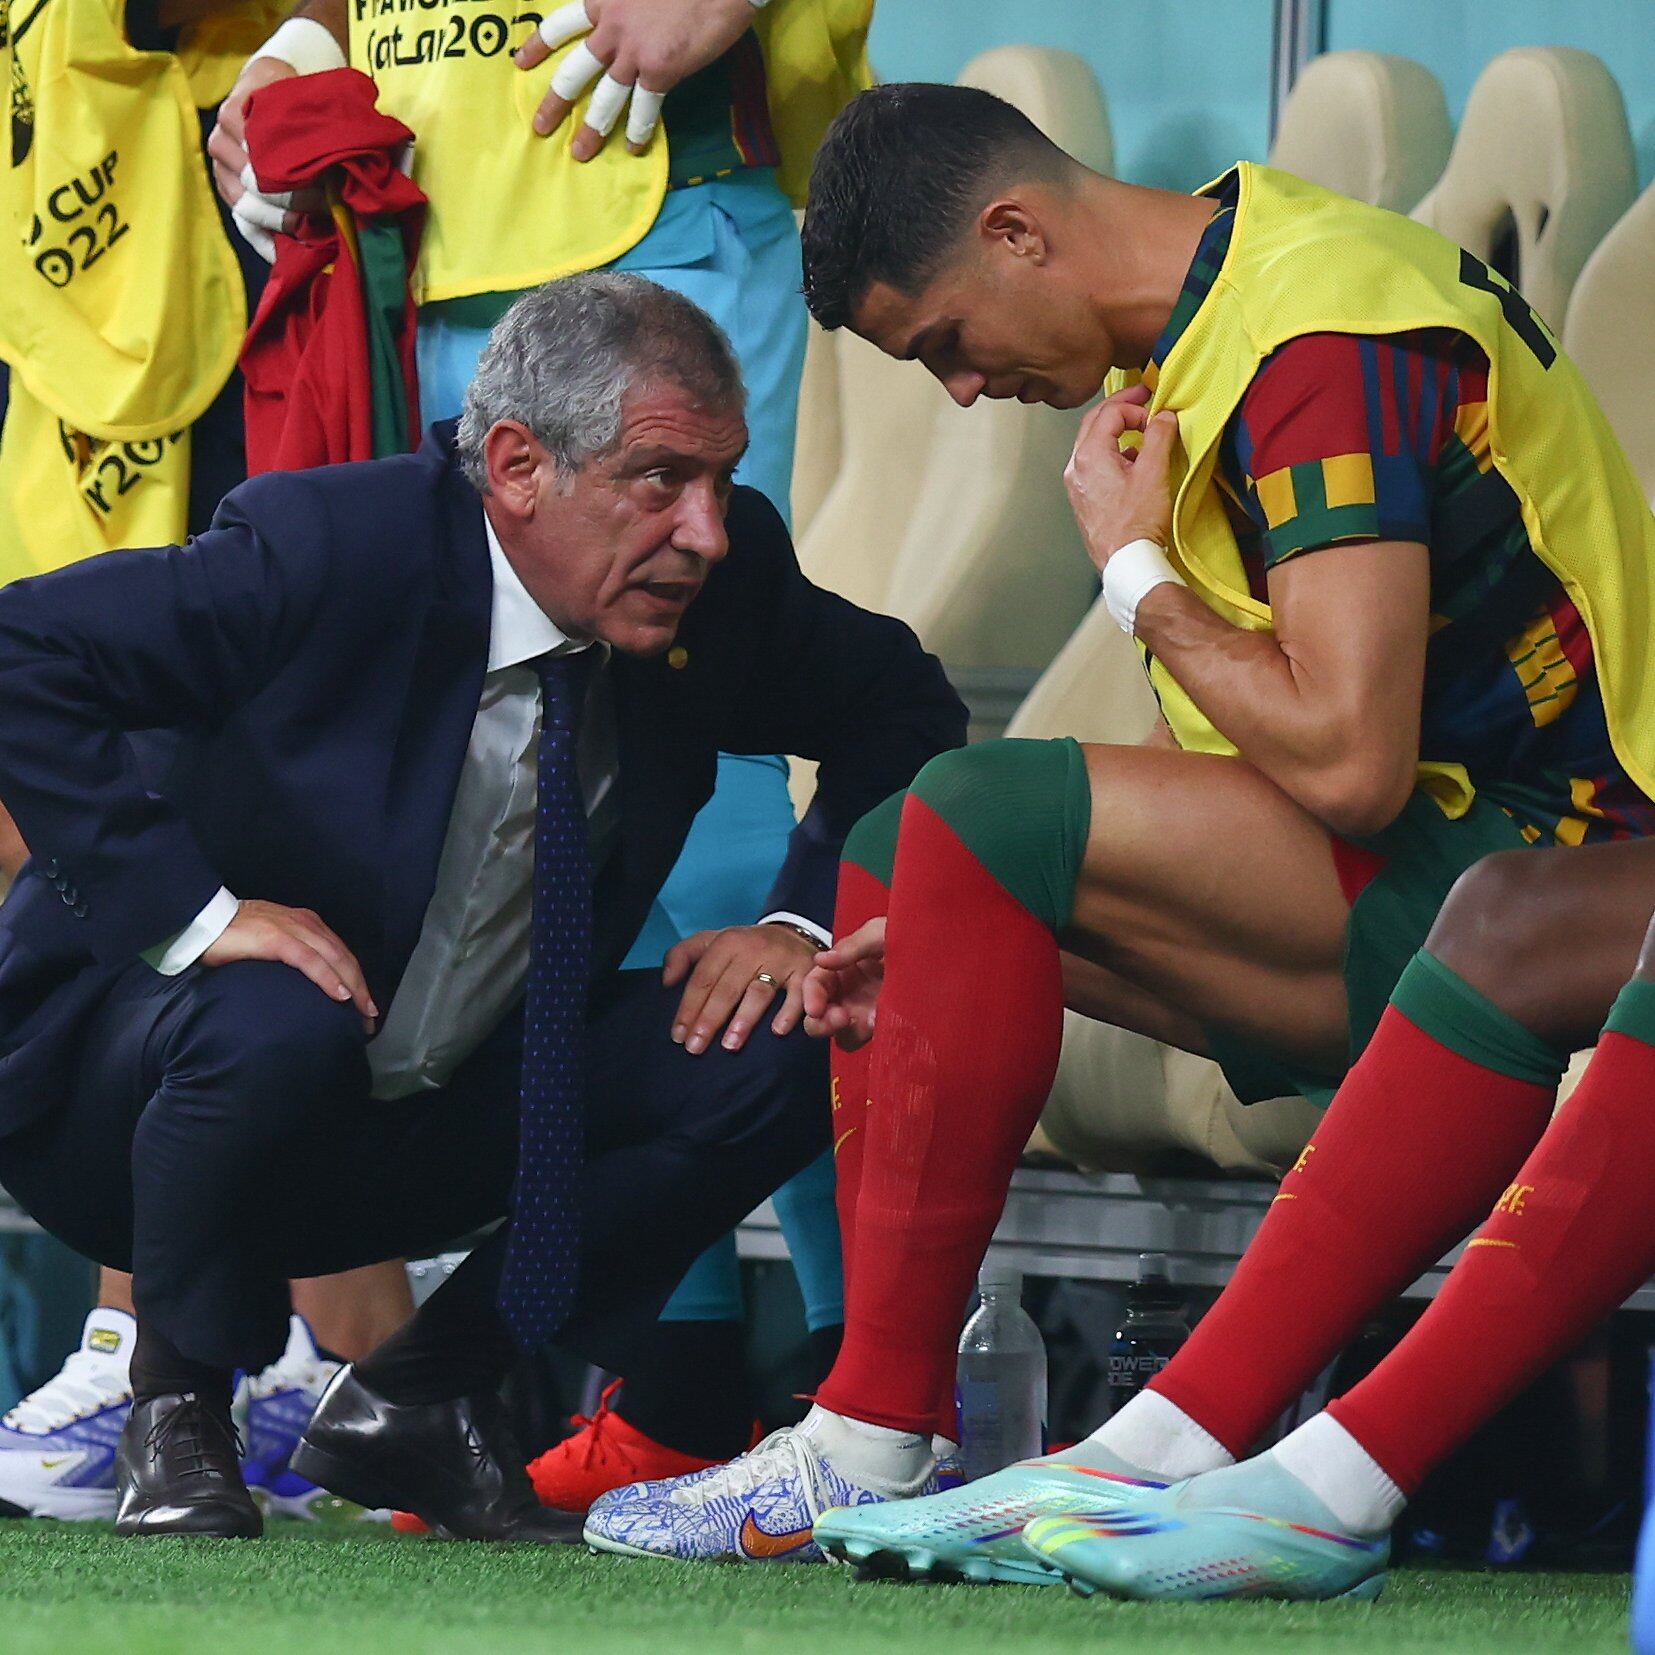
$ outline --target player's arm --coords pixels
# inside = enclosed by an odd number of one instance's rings
[[[1435,467],[1455,432],[1459,379],[1453,336],[1368,340],[1346,335],[1310,335],[1277,349],[1253,378],[1225,441],[1242,463],[1240,505],[1252,519],[1273,613],[1272,634],[1234,627],[1180,584],[1155,584],[1171,567],[1153,553],[1114,554],[1135,539],[1170,545],[1169,461],[1177,440],[1177,417],[1113,397],[1088,416],[1065,480],[1115,618],[1131,628],[1221,732],[1275,783],[1338,832],[1369,834],[1395,818],[1413,788],[1429,615],[1429,508]],[[1121,450],[1121,438],[1134,431],[1143,437],[1136,452]],[[1415,387],[1407,409],[1396,406],[1401,384]]]
[[[1185,587],[1167,584],[1149,591],[1138,608],[1137,634],[1217,728],[1274,783],[1338,833],[1371,834],[1395,819],[1412,791],[1417,759],[1429,593],[1428,556],[1422,543],[1371,542],[1325,548],[1271,570],[1268,585],[1276,632],[1245,632],[1222,619]]]

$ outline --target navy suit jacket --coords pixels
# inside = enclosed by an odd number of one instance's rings
[[[388,1007],[422,928],[486,666],[492,583],[479,497],[457,468],[452,425],[435,426],[416,455],[255,478],[227,496],[209,532],[180,547],[115,552],[0,590],[0,791],[33,853],[0,910],[0,1134],[24,1125],[64,1095],[77,1027],[119,969],[186,926],[218,889],[316,911],[357,955],[377,1003]],[[829,921],[840,845],[851,824],[965,735],[965,711],[940,669],[901,622],[864,612],[804,579],[779,516],[760,493],[736,488],[728,514],[731,549],[686,615],[671,656],[611,659],[619,752],[620,829],[595,891],[597,969],[617,967],[713,787],[717,752],[783,752],[821,761],[817,798],[796,830],[770,905]]]

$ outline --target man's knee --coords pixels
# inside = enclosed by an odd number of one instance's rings
[[[1072,740],[1001,739],[947,752],[929,761],[916,778],[909,794],[945,823],[995,879],[1032,914],[1056,932],[1069,922],[1090,826],[1090,790],[1082,749]]]
[[[685,1111],[673,1135],[691,1154],[776,1166],[778,1184],[827,1147],[831,1131],[830,1078],[826,1046],[798,1030],[781,1037],[761,1023],[740,1052],[718,1054],[708,1075],[721,1083],[708,1090],[700,1109]]]
[[[204,971],[188,1013],[168,1043],[167,1080],[174,1091],[181,1081],[197,1092],[204,1086],[222,1094],[229,1105],[269,1109],[287,1121],[312,1112],[326,1113],[343,1092],[367,1093],[366,1035],[353,1005],[334,1001],[297,970],[279,962],[241,961]]]
[[[1543,999],[1536,1003],[1535,988],[1545,986],[1545,972],[1537,968],[1549,950],[1557,922],[1555,905],[1547,894],[1550,853],[1515,850],[1488,855],[1458,876],[1426,939],[1426,950],[1504,1011],[1528,1025],[1544,1014]]]
[[[858,820],[847,834],[841,854],[841,860],[862,869],[886,887],[891,883],[901,815],[907,792],[903,790],[892,795]]]

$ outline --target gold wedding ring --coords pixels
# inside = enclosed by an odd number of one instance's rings
[[[782,986],[778,979],[766,971],[757,971],[752,981],[764,983],[773,989],[778,989]]]

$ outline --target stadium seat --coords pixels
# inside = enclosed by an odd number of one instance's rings
[[[1096,586],[1060,485],[1078,419],[1077,413],[985,401],[960,411],[933,380],[910,364],[893,362],[843,331],[834,338],[839,395],[841,467],[800,542],[801,563],[815,581],[907,620],[951,668],[1043,668],[1084,613]],[[966,67],[960,82],[992,91],[1020,107],[1063,147],[1100,171],[1111,165],[1112,147],[1103,99],[1091,70],[1073,53],[1009,45],[984,53]]]
[[[1595,55],[1575,48],[1516,48],[1492,60],[1472,88],[1449,161],[1441,179],[1411,215],[1469,249],[1514,283],[1548,324],[1561,326],[1572,288],[1593,249],[1632,203],[1636,187],[1634,155],[1624,102],[1614,78]]]
[[[1278,1177],[1292,1163],[1318,1119],[1318,1111],[1297,1097],[1241,1106],[1215,1064],[1116,1027],[1066,1012],[1059,1071],[1033,1146],[1087,1170],[1152,1173],[1178,1167]],[[1156,717],[1155,701],[1134,648],[1099,600],[1045,671],[1007,728],[1008,735],[1041,738],[1069,735],[1091,742],[1139,743]]]
[[[1601,402],[1651,500],[1655,502],[1655,189],[1651,187],[1604,237],[1581,272],[1565,317],[1562,340]]]
[[[1404,213],[1412,209],[1440,177],[1449,155],[1454,133],[1440,83],[1428,69],[1408,58],[1365,51],[1330,52],[1314,59],[1302,70],[1283,108],[1269,164],[1359,200]]]
[[[794,466],[791,482],[792,523],[795,540],[801,539],[836,479],[841,465],[841,444],[836,341],[813,322],[809,323],[806,353],[800,389]]]

